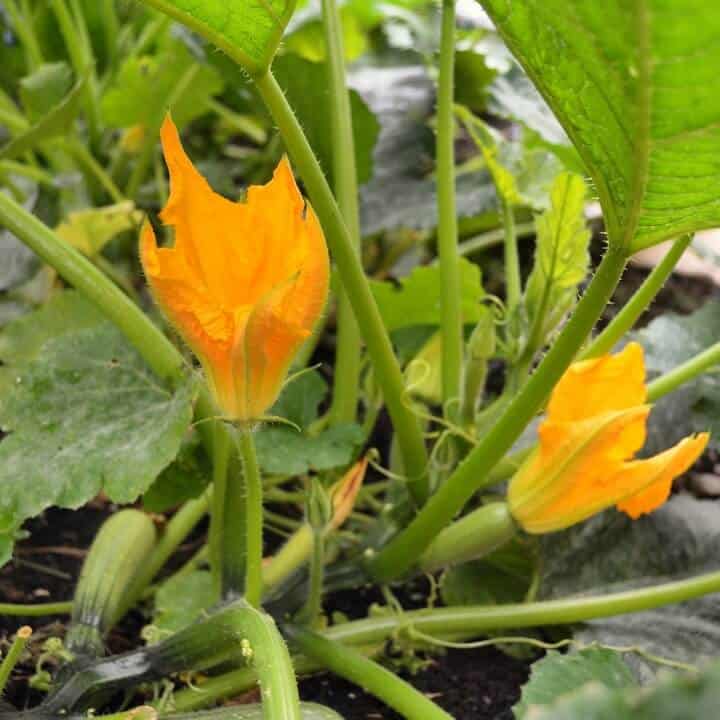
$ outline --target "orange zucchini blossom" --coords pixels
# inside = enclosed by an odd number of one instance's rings
[[[653,511],[668,499],[673,479],[687,470],[703,452],[709,438],[707,432],[685,438],[673,447],[648,459],[632,460],[645,443],[647,418],[651,408],[646,402],[645,368],[642,346],[631,341],[620,353],[575,363],[569,367],[553,391],[546,417],[539,427],[539,447],[524,463],[510,482],[508,501],[514,518],[529,533],[546,533],[562,529],[579,522],[612,505],[634,518]]]
[[[159,218],[174,229],[174,247],[158,247],[152,226],[146,222],[141,235],[141,259],[149,284],[160,307],[200,360],[219,408],[230,419],[246,422],[261,418],[278,397],[293,357],[310,334],[325,305],[328,291],[329,263],[326,243],[316,215],[300,194],[287,159],[283,157],[268,184],[248,188],[246,202],[233,202],[215,193],[193,165],[181,145],[177,129],[168,116],[161,130],[163,151],[170,175],[170,197]]]

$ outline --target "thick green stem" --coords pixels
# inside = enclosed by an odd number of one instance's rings
[[[361,645],[381,642],[402,627],[412,626],[423,632],[440,636],[470,637],[487,631],[528,627],[571,624],[599,618],[638,612],[720,591],[720,572],[714,572],[679,581],[666,583],[635,590],[592,597],[578,597],[533,603],[492,606],[469,606],[410,611],[397,616],[380,616],[338,625],[326,632],[327,636],[340,642]]]
[[[322,611],[322,599],[324,575],[325,553],[325,541],[324,534],[321,530],[313,528],[313,549],[309,573],[310,578],[308,594],[306,602],[295,618],[296,622],[310,626],[314,626]]]
[[[96,94],[96,85],[93,65],[94,61],[85,42],[80,28],[78,28],[66,4],[66,0],[49,0],[57,20],[73,68],[78,78],[88,75],[83,91],[83,101],[89,133],[94,143],[97,138],[100,125],[100,113],[98,100]]]
[[[272,618],[261,611],[248,607],[247,612],[243,619],[242,628],[250,645],[250,660],[257,674],[260,686],[263,706],[263,717],[267,720],[301,720],[300,702],[293,665],[286,645]]]
[[[478,252],[484,251],[497,245],[503,243],[505,236],[505,229],[501,227],[477,235],[461,242],[458,247],[459,254],[463,256]],[[533,236],[536,230],[534,221],[525,223],[518,223],[515,227],[517,239]]]
[[[5,686],[25,647],[29,638],[32,634],[32,630],[29,626],[24,626],[18,630],[7,654],[0,665],[0,695],[4,692]]]
[[[410,480],[409,486],[416,500],[422,504],[428,495],[427,466],[427,453],[419,422],[405,400],[403,377],[389,338],[352,240],[322,171],[302,129],[272,73],[268,72],[255,80],[257,88],[280,131],[287,148],[299,171],[325,232],[345,290],[351,303],[373,364],[375,375],[380,386],[400,444],[405,462],[405,468]]]
[[[238,450],[243,466],[243,479],[245,494],[245,532],[246,536],[245,551],[245,573],[244,594],[248,603],[254,607],[259,607],[261,601],[263,585],[262,568],[263,546],[263,494],[262,481],[257,460],[253,431],[247,427],[239,428],[237,435]]]
[[[438,89],[436,154],[437,172],[438,234],[438,252],[441,278],[442,392],[444,412],[451,421],[458,421],[462,403],[463,347],[457,215],[456,203],[454,138],[455,134],[454,109],[455,8],[455,0],[443,0]]]
[[[692,240],[692,235],[685,235],[675,241],[666,255],[654,269],[621,310],[606,327],[581,354],[582,359],[594,357],[610,352],[614,346],[635,324],[638,319],[651,303],[663,286]]]
[[[498,421],[440,488],[411,523],[369,562],[369,569],[378,580],[387,581],[408,571],[432,541],[460,510],[510,448],[536,413],[540,410],[552,389],[574,357],[610,298],[622,274],[626,261],[626,254],[610,247],[570,320],[536,371],[510,403]]]
[[[520,302],[521,294],[521,283],[518,252],[517,239],[513,209],[509,202],[501,199],[504,236],[504,260],[506,295],[506,303],[509,315],[513,312]]]
[[[648,400],[652,402],[671,392],[680,386],[720,363],[720,341],[709,348],[651,382],[648,386]]]
[[[341,20],[336,0],[322,0],[323,23],[328,56],[326,63],[329,83],[334,187],[339,208],[355,250],[359,257],[361,243],[355,151],[351,108],[345,73],[345,61]],[[341,287],[338,292],[337,328],[337,344],[330,423],[352,422],[356,419],[361,361],[361,337],[346,290]]]
[[[425,695],[394,673],[355,650],[325,637],[306,628],[294,627],[287,628],[287,634],[293,642],[308,657],[340,676],[358,685],[371,693],[409,720],[453,720],[451,716],[434,703]]]
[[[224,587],[223,578],[223,550],[225,507],[227,491],[228,470],[231,446],[229,434],[224,430],[221,421],[217,420],[213,422],[212,466],[213,478],[213,499],[208,542],[209,543],[210,563],[213,581],[217,596],[221,596]]]

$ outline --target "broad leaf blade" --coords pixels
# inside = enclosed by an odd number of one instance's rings
[[[2,403],[2,430],[11,433],[0,442],[0,535],[13,535],[24,521],[52,505],[71,508],[81,505],[102,490],[115,502],[130,502],[149,487],[156,477],[177,455],[183,437],[191,421],[195,384],[189,378],[173,392],[163,387],[117,329],[106,322],[62,335],[46,342],[24,372],[19,372]]]
[[[522,720],[533,717],[532,713],[545,706],[552,704],[562,696],[583,687],[589,682],[598,683],[609,689],[623,689],[635,686],[636,683],[628,667],[624,662],[620,653],[605,648],[591,647],[575,653],[564,654],[554,651],[548,653],[545,657],[533,664],[530,678],[527,684],[523,687],[521,699],[513,708],[516,720]]]
[[[609,0],[600,4],[578,0],[480,0],[508,44],[556,114],[582,156],[594,180],[603,207],[610,241],[633,251],[676,235],[720,224],[720,96],[717,92],[717,69],[720,64],[720,15],[713,0],[635,0]]]
[[[148,5],[167,14],[197,32],[236,60],[252,75],[260,75],[268,69],[286,26],[295,8],[296,0],[203,0],[142,0]]]
[[[577,691],[559,697],[555,702],[535,709],[526,716],[529,720],[586,720],[687,720],[715,717],[720,700],[720,664],[714,663],[699,673],[667,675],[656,686],[645,689],[631,688],[611,689],[598,682],[590,682]]]

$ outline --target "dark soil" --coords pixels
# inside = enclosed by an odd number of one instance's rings
[[[519,699],[521,687],[527,679],[529,669],[527,663],[514,659],[491,647],[474,650],[452,650],[431,660],[429,667],[413,676],[402,673],[405,678],[458,720],[513,720],[512,705]],[[402,716],[390,710],[372,696],[361,691],[358,687],[332,676],[321,675],[302,682],[301,689],[303,699],[316,701],[338,710],[346,720],[399,720]]]

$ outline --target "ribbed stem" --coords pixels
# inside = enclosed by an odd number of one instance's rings
[[[693,235],[685,235],[675,241],[668,252],[662,260],[652,271],[630,299],[608,325],[581,354],[581,359],[596,357],[611,351],[615,345],[635,324],[638,319],[651,303],[663,286],[692,240]]]
[[[335,0],[322,0],[324,30],[328,56],[326,64],[329,82],[334,188],[339,208],[355,250],[359,258],[361,241],[355,149],[350,101],[346,80],[341,16]],[[330,418],[331,423],[353,422],[356,418],[361,360],[361,339],[350,301],[343,287],[338,290],[337,331],[337,344]]]
[[[440,298],[442,349],[442,393],[444,410],[448,418],[455,422],[459,419],[463,395],[463,347],[457,214],[456,202],[454,137],[455,133],[454,106],[455,10],[455,0],[443,0],[442,10],[438,89],[436,154],[437,158],[438,250],[442,292]]]
[[[245,572],[244,595],[250,605],[257,608],[261,603],[263,585],[262,568],[263,546],[263,493],[262,482],[256,454],[253,431],[247,427],[238,429],[237,435],[238,451],[242,460],[243,472],[243,483],[245,499]]]

